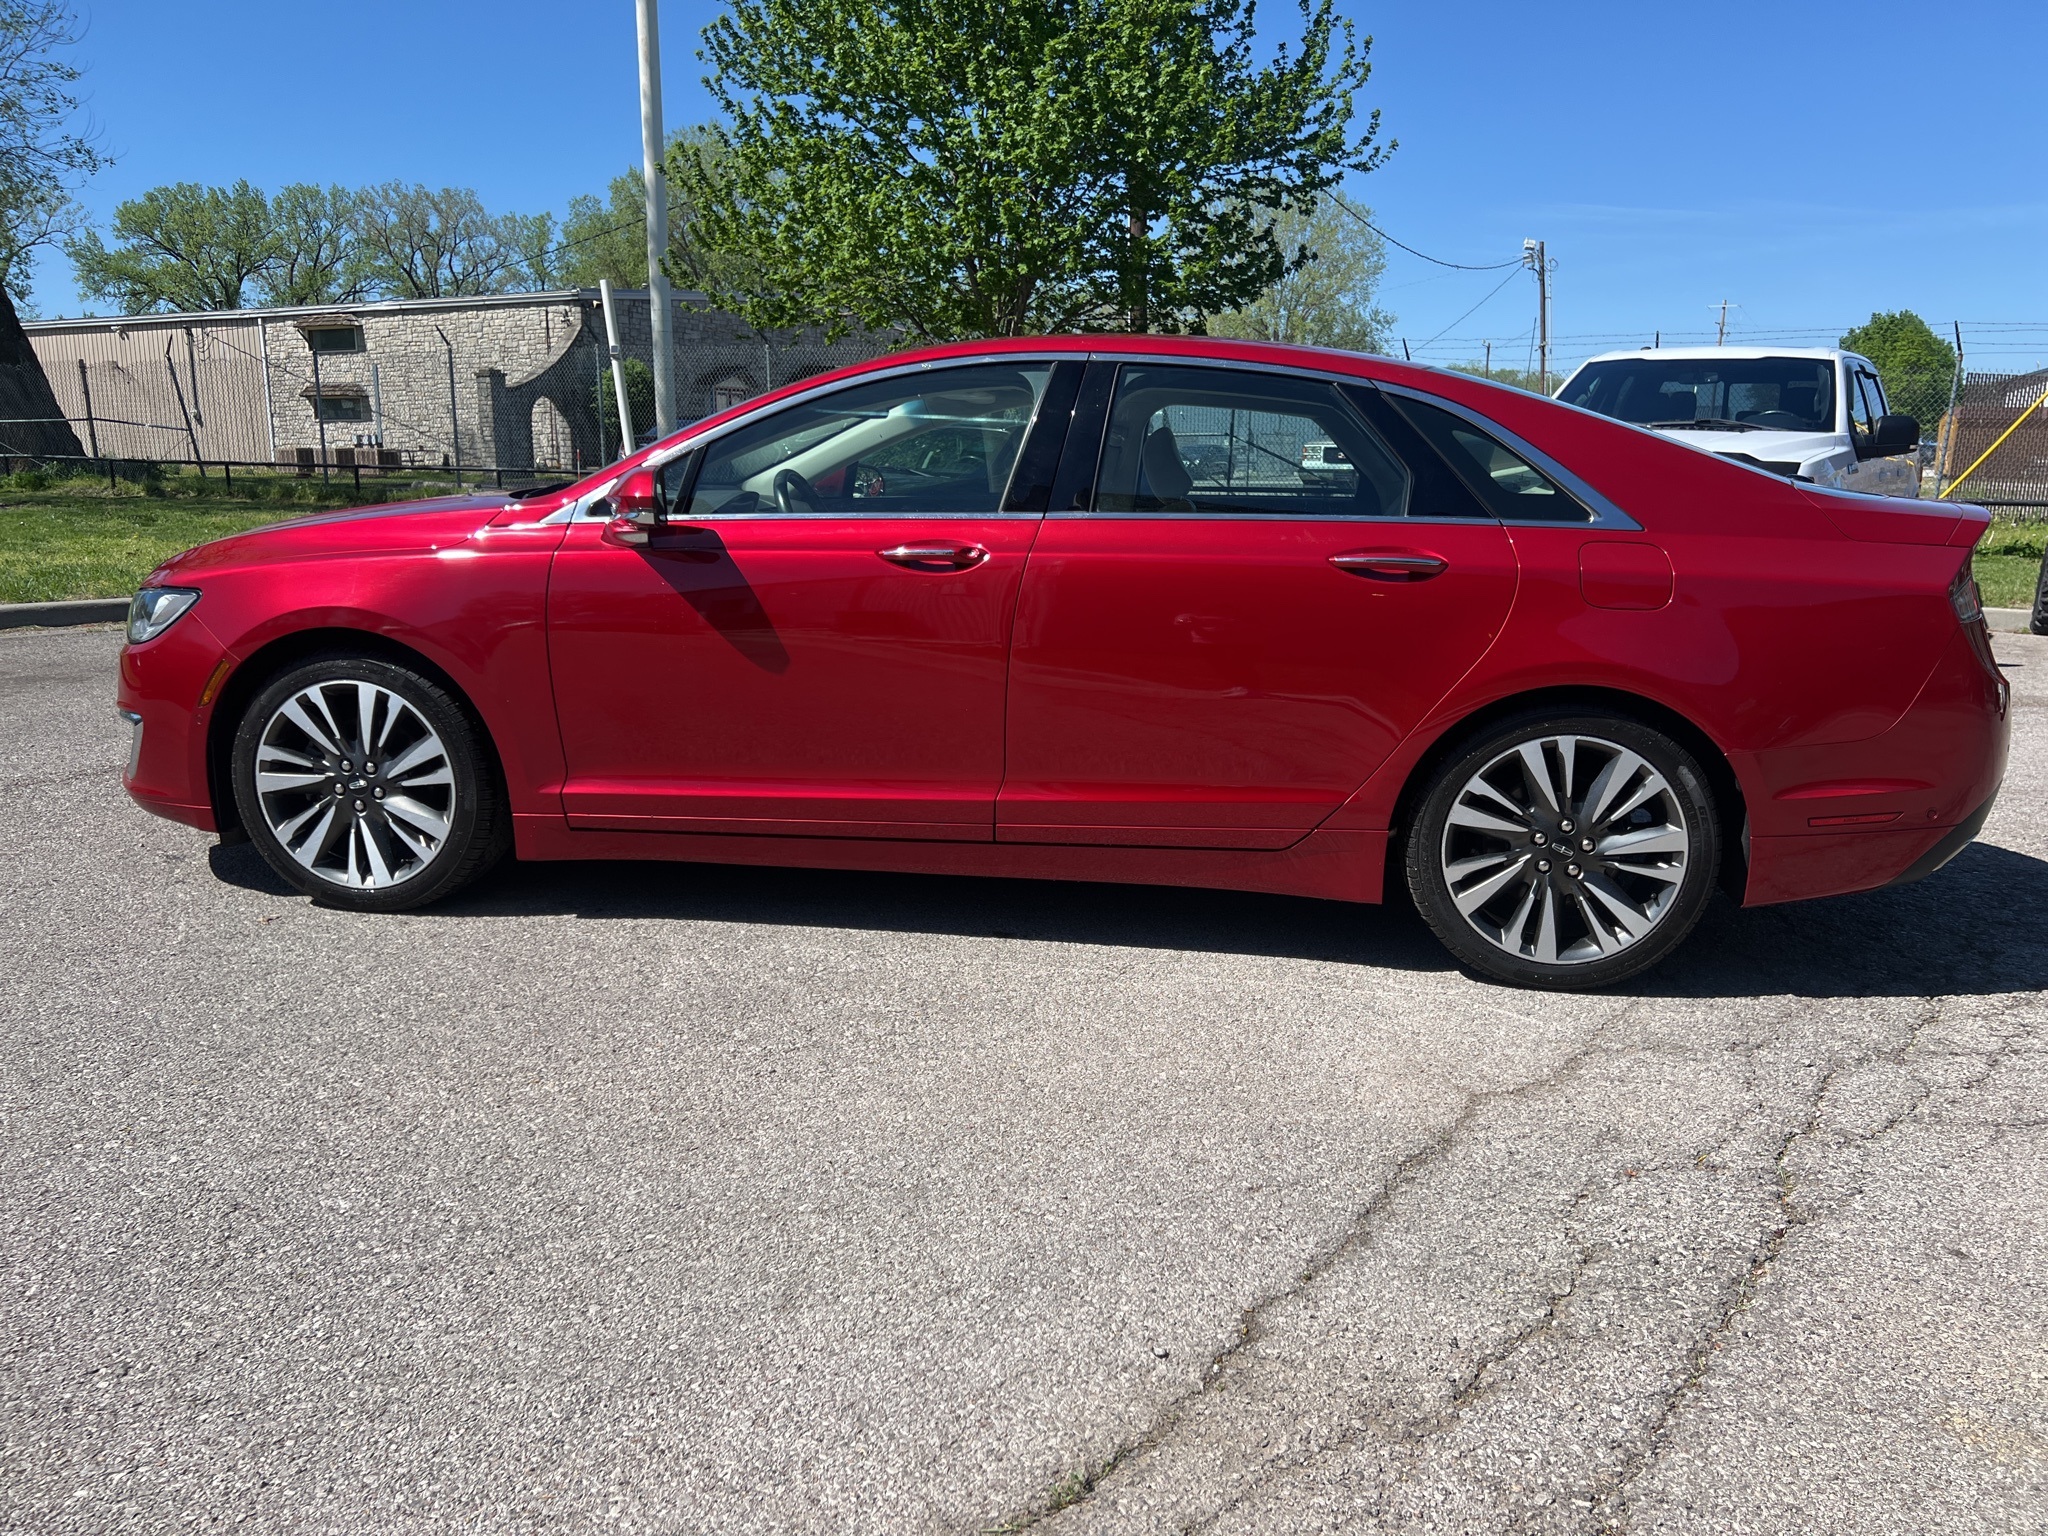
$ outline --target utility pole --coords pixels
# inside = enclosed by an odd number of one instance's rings
[[[1549,394],[1548,373],[1548,361],[1550,349],[1550,306],[1548,284],[1548,268],[1545,241],[1526,238],[1523,243],[1524,263],[1533,268],[1537,276],[1539,293],[1538,340],[1539,362],[1539,386],[1542,393]]]
[[[1730,301],[1724,298],[1719,307],[1719,317],[1717,329],[1717,347],[1725,344],[1725,336],[1727,320],[1727,313]]]
[[[1491,343],[1489,339],[1483,343],[1485,351],[1485,378],[1491,379]]]
[[[668,247],[668,228],[659,63],[658,0],[637,0],[638,40],[649,297],[656,425],[657,436],[667,436],[675,427],[674,364],[670,291],[662,265]]]

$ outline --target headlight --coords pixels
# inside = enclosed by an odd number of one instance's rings
[[[126,624],[129,643],[138,644],[161,635],[199,600],[201,593],[195,589],[167,587],[146,587],[137,591],[131,603]]]

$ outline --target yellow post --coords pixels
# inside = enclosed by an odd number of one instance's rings
[[[2015,420],[1943,493],[1941,499],[1952,499],[1955,492],[2018,427],[2034,411],[2040,408],[2044,402],[2048,402],[2048,390],[2044,394],[2024,410]]]

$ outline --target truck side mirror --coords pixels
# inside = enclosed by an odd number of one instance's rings
[[[1920,428],[1916,418],[1904,415],[1886,415],[1878,418],[1870,440],[1869,457],[1890,456],[1914,451],[1919,444]]]

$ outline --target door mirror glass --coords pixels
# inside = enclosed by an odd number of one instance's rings
[[[837,516],[882,517],[926,514],[989,515],[999,512],[1019,449],[1052,370],[1051,362],[934,369],[857,385],[793,404],[708,445],[681,517],[691,520],[722,516]]]

